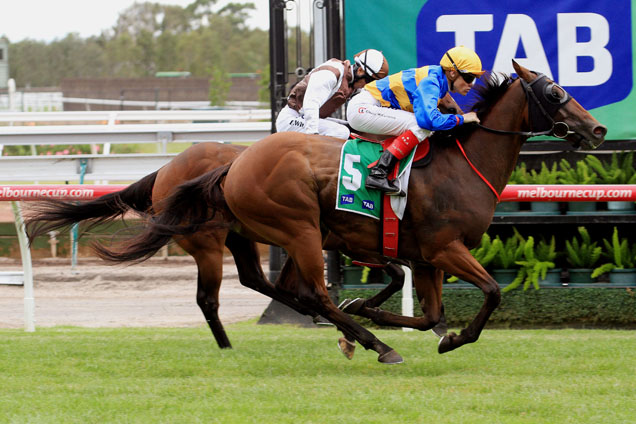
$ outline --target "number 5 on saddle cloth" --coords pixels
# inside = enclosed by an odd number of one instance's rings
[[[342,148],[338,182],[336,209],[359,214],[373,218],[382,220],[383,246],[383,252],[385,256],[396,257],[397,253],[399,220],[403,219],[408,197],[388,196],[376,190],[369,190],[365,188],[364,182],[372,167],[380,156],[383,149],[382,145],[376,142],[370,142],[355,138],[344,143]],[[420,166],[427,164],[431,159],[429,139],[421,143],[406,157],[400,161],[399,166],[394,169],[391,178],[397,178],[400,186],[406,193],[411,169],[415,161]],[[382,143],[387,147],[394,138],[389,138]]]

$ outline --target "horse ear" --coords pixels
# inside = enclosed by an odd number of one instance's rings
[[[529,70],[520,65],[513,59],[512,58],[513,69],[514,67],[516,73],[523,79],[527,81],[531,81],[533,78]]]

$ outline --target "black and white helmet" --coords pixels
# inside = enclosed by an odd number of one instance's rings
[[[357,67],[364,69],[367,78],[365,79],[377,80],[388,76],[389,66],[388,62],[384,56],[380,51],[373,49],[367,49],[357,53],[354,57],[354,61]]]

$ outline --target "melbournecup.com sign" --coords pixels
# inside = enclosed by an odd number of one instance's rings
[[[636,201],[636,185],[508,185],[504,190],[501,197],[503,201],[565,201],[569,202],[574,201]]]
[[[28,185],[16,185],[14,186],[0,186],[0,201],[40,200],[48,199],[69,200],[75,199],[78,200],[87,200],[96,198],[106,194],[121,190],[127,186],[123,185]]]

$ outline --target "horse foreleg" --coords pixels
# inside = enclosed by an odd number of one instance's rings
[[[413,328],[424,331],[435,327],[442,319],[442,312],[441,293],[443,277],[443,272],[428,265],[426,266],[417,266],[413,267],[413,276],[415,289],[423,312],[423,317],[409,317],[382,310],[378,308],[370,308],[363,305],[355,311],[356,314],[370,319],[375,323],[379,325]],[[349,312],[348,308],[344,308],[345,312]]]
[[[438,353],[444,353],[450,351],[467,343],[472,343],[478,340],[479,336],[491,314],[499,304],[501,296],[498,284],[485,270],[473,256],[462,242],[455,240],[439,251],[431,261],[431,263],[449,273],[473,284],[483,291],[485,300],[476,317],[460,334],[450,333],[442,338],[438,347]]]

